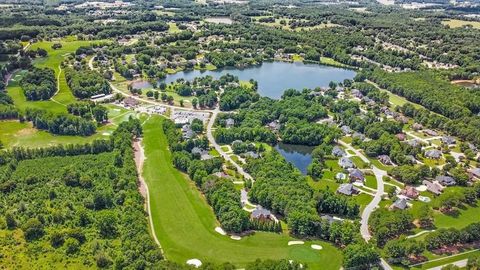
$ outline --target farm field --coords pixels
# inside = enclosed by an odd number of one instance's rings
[[[474,28],[476,29],[480,29],[480,22],[476,21],[469,21],[453,19],[451,20],[445,20],[441,22],[443,23],[441,24],[450,26],[452,28],[456,28],[465,26],[470,25]]]
[[[322,241],[306,241],[304,245],[296,245],[288,246],[288,241],[294,240],[285,233],[280,235],[274,233],[258,232],[239,241],[233,240],[226,236],[218,234],[214,229],[218,225],[213,212],[193,183],[184,175],[175,169],[171,164],[171,154],[167,148],[166,136],[163,134],[162,127],[163,118],[155,116],[146,121],[144,128],[144,143],[146,158],[143,174],[150,189],[150,194],[152,217],[156,234],[159,239],[167,259],[181,263],[194,258],[215,263],[230,262],[240,267],[258,258],[263,259],[291,259],[305,263],[314,269],[338,269],[341,264],[342,256],[340,251],[330,244]],[[319,244],[323,246],[323,250],[314,250],[309,246],[313,243]]]

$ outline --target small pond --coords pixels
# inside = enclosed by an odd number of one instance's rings
[[[228,68],[209,71],[200,71],[198,70],[184,71],[169,75],[162,81],[168,83],[174,82],[178,79],[182,78],[189,81],[195,78],[209,75],[216,79],[228,73],[238,77],[241,80],[246,80],[255,79],[258,83],[258,91],[260,95],[270,97],[276,99],[280,98],[284,90],[292,88],[299,90],[306,88],[325,87],[332,81],[337,82],[341,82],[345,79],[353,79],[357,72],[352,70],[316,64],[306,64],[299,62],[292,63],[275,61],[276,62],[266,62],[261,65],[242,69]]]
[[[150,82],[143,80],[136,80],[131,83],[132,88],[135,89],[143,89],[152,88],[152,84]]]
[[[313,146],[295,145],[282,143],[280,142],[274,147],[287,161],[291,163],[301,171],[305,176],[307,173],[307,166],[311,163],[312,159],[311,154],[314,148]]]

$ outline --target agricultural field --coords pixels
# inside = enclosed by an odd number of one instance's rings
[[[446,20],[442,21],[443,26],[444,25],[447,25],[452,28],[457,28],[466,26],[470,26],[476,29],[480,29],[480,22],[476,21],[469,21],[453,19],[451,20]]]

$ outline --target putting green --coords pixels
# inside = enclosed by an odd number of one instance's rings
[[[173,167],[171,160],[171,153],[168,149],[165,135],[162,129],[163,118],[159,116],[153,116],[144,125],[144,145],[146,158],[143,173],[149,187],[150,195],[152,216],[156,234],[161,244],[167,259],[180,263],[184,263],[188,260],[193,258],[216,263],[230,262],[240,267],[257,259],[290,259],[308,264],[310,269],[340,269],[343,254],[330,243],[319,241],[307,241],[302,245],[288,246],[288,242],[294,239],[286,234],[259,232],[252,236],[244,237],[240,240],[233,240],[228,236],[223,236],[213,230],[218,224],[213,212],[202,195],[188,178]],[[311,248],[312,244],[322,245],[323,250],[315,250]]]

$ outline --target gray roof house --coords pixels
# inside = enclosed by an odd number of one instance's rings
[[[442,185],[445,186],[451,186],[456,184],[456,182],[453,177],[447,176],[438,176],[434,179],[437,181]]]
[[[261,207],[262,206],[257,206],[257,208],[256,209],[252,211],[251,216],[252,218],[257,219],[271,219],[271,215],[272,215],[270,211]]]
[[[349,173],[349,177],[351,181],[357,181],[361,182],[365,181],[365,177],[362,171],[361,171],[357,169],[351,169]]]
[[[431,182],[427,180],[425,180],[421,183],[426,186],[428,191],[436,195],[440,195],[443,191],[444,187],[437,182]]]
[[[391,207],[394,208],[396,208],[402,210],[406,209],[408,207],[407,202],[408,201],[404,198],[400,198],[398,199],[393,203]]]
[[[378,160],[385,165],[392,165],[392,162],[389,156],[387,155],[380,155],[379,157],[378,155]]]
[[[454,138],[450,136],[445,136],[441,138],[441,142],[445,144],[450,145],[455,144],[456,142],[455,138]]]
[[[472,176],[477,178],[480,179],[480,168],[475,168],[469,171],[469,172]]]
[[[339,166],[343,168],[344,169],[354,168],[355,167],[353,162],[347,157],[341,157],[338,162]]]
[[[346,135],[351,134],[352,132],[351,128],[349,126],[343,125],[344,126],[340,126],[342,127],[340,128],[342,132]]]
[[[225,120],[225,124],[226,128],[230,128],[234,126],[235,122],[234,119],[230,118],[229,118]]]
[[[332,155],[338,157],[342,157],[346,155],[345,151],[342,148],[338,146],[334,146],[332,150]]]
[[[429,150],[425,151],[425,157],[431,159],[440,159],[442,156],[442,152],[440,150],[434,149]]]
[[[349,184],[342,184],[338,187],[337,192],[337,193],[345,195],[350,196],[354,194],[358,194],[359,193],[359,189],[352,184],[348,183]]]
[[[365,140],[366,136],[364,134],[357,132],[355,132],[352,136],[352,138],[357,138],[361,140]]]

